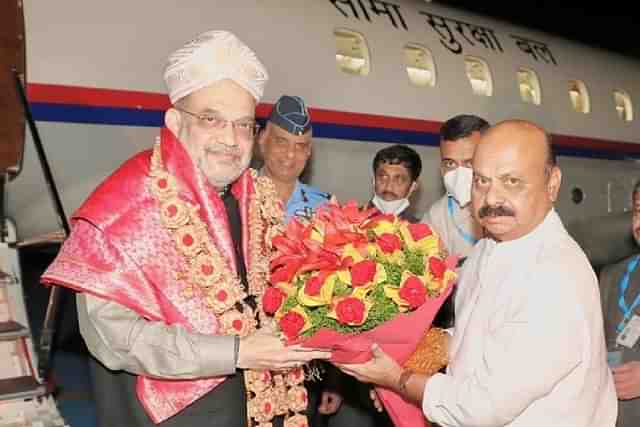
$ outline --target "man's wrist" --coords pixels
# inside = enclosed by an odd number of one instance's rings
[[[408,369],[404,369],[406,370],[402,370],[398,379],[397,384],[398,391],[403,395],[407,395],[408,392],[407,387],[408,383],[413,375],[412,371]]]
[[[240,337],[236,335],[234,337],[234,366],[237,370],[238,366],[239,351],[240,341]]]

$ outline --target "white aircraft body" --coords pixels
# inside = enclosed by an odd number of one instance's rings
[[[509,118],[529,119],[545,127],[552,134],[564,178],[557,210],[596,261],[622,254],[629,249],[628,232],[631,188],[640,175],[640,133],[638,61],[481,16],[417,0],[298,0],[176,1],[126,0],[46,1],[24,0],[28,97],[67,215],[71,215],[93,189],[131,155],[152,146],[169,103],[161,75],[168,54],[202,31],[216,29],[232,31],[255,51],[271,74],[257,117],[265,118],[274,102],[283,94],[300,95],[311,108],[314,130],[314,149],[309,168],[309,183],[336,195],[340,201],[355,199],[364,204],[371,196],[373,155],[391,142],[411,144],[424,160],[420,191],[414,201],[414,212],[420,216],[443,192],[439,171],[438,132],[443,121],[462,112],[480,115],[492,123]],[[8,186],[8,208],[21,240],[58,229],[56,218],[31,141],[28,136],[21,173]]]

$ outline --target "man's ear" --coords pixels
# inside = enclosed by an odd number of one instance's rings
[[[554,166],[551,170],[549,178],[547,184],[547,190],[551,201],[554,202],[557,200],[558,195],[561,183],[562,175],[560,168],[558,166]]]
[[[406,197],[407,199],[418,189],[419,185],[418,181],[416,180],[417,181],[413,181],[408,192]]]
[[[179,136],[180,131],[182,124],[182,117],[179,112],[179,111],[173,108],[169,108],[165,113],[164,118],[165,125],[175,136]]]

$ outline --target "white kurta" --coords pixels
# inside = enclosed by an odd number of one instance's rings
[[[448,200],[449,196],[445,195],[431,206],[420,222],[426,223],[435,230],[443,242],[448,252],[462,258],[468,256],[474,246],[472,242],[466,240],[464,236],[473,236],[473,220],[470,203],[462,209],[456,204],[453,210],[453,216],[448,209]]]
[[[450,362],[447,374],[436,374],[426,383],[422,410],[430,420],[443,426],[614,427],[617,414],[617,404],[612,376],[607,365],[602,315],[597,279],[583,252],[566,231],[557,213],[552,210],[541,225],[524,237],[514,241],[498,243],[489,239],[481,239],[467,261],[460,280],[460,290],[456,302],[456,327],[451,341]]]

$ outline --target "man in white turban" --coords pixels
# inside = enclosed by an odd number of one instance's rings
[[[284,215],[271,182],[248,168],[256,130],[255,109],[267,80],[267,72],[252,51],[230,32],[212,31],[199,36],[171,55],[164,75],[172,105],[165,115],[165,127],[154,147],[131,158],[101,184],[72,217],[73,231],[42,279],[45,284],[65,286],[77,291],[78,315],[81,333],[94,359],[92,368],[100,426],[237,426],[278,425],[302,427],[308,425],[304,413],[308,400],[301,365],[313,359],[327,359],[331,354],[297,346],[285,347],[267,319],[262,318],[262,298],[269,272],[270,238],[280,227]]]

